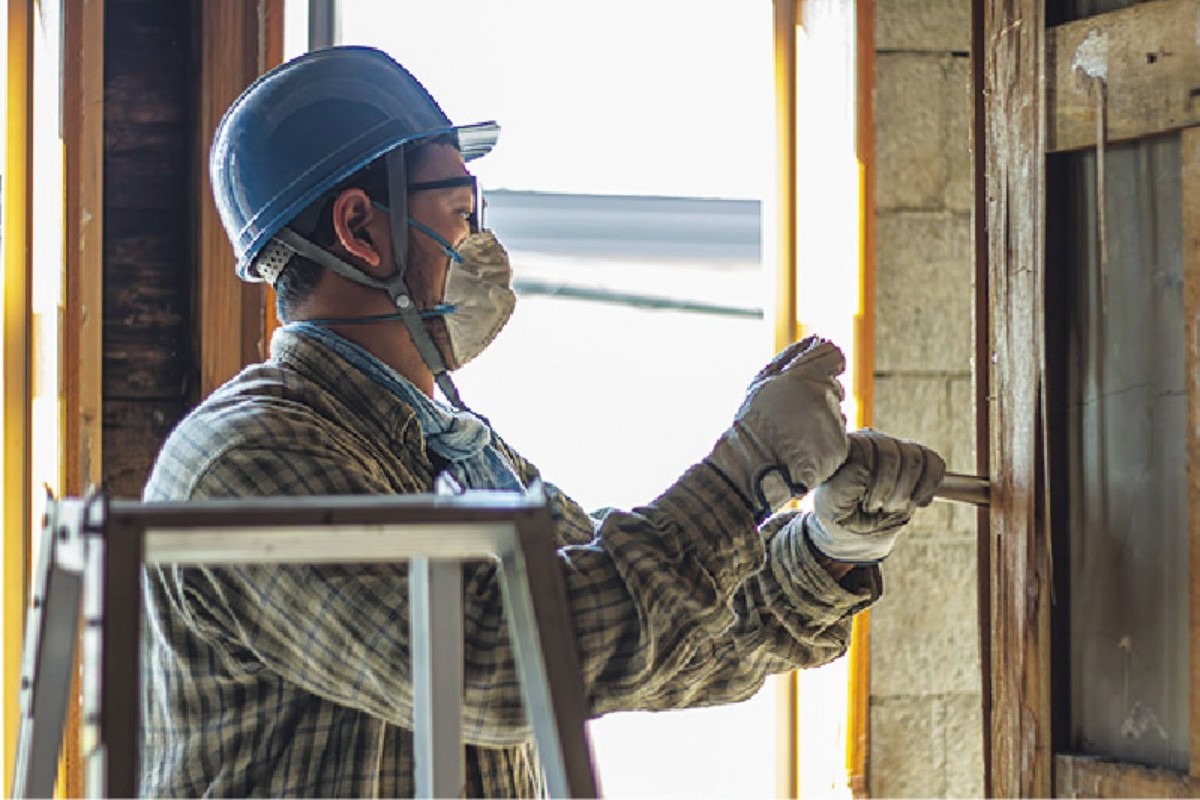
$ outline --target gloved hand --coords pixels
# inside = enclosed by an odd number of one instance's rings
[[[836,377],[845,370],[845,357],[834,344],[818,337],[808,337],[780,352],[753,380],[731,427],[722,435],[706,460],[745,498],[760,521],[789,500],[824,482],[846,459],[847,436],[840,403],[845,393]]]
[[[865,430],[849,434],[849,458],[829,480],[817,488],[814,497],[815,512],[806,516],[805,524],[811,541],[822,553],[838,561],[863,564],[880,562],[889,554],[902,527],[908,523],[917,508],[929,505],[942,481],[945,469],[944,461],[936,452],[916,442],[901,440],[876,431]]]

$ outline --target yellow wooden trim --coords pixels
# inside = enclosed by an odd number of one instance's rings
[[[775,0],[774,23],[775,102],[776,112],[776,231],[777,241],[774,310],[774,339],[777,351],[798,339],[797,280],[797,200],[796,167],[797,131],[796,29],[800,19],[797,0]]]
[[[855,8],[856,120],[856,149],[859,166],[859,307],[854,326],[854,366],[853,387],[857,408],[857,428],[868,427],[873,423],[875,327],[875,142],[874,93],[875,71],[874,31],[875,27],[874,0],[857,0]],[[847,736],[846,766],[849,785],[853,795],[859,798],[868,796],[870,680],[870,610],[858,614],[853,623],[848,657]]]
[[[797,197],[796,174],[797,124],[796,33],[800,18],[799,0],[774,0],[773,40],[775,73],[776,161],[777,189],[775,222],[777,241],[774,307],[774,343],[776,352],[800,338],[797,302]],[[799,789],[798,738],[799,734],[798,677],[794,672],[776,678],[777,714],[777,796],[784,798],[797,798]]]
[[[15,767],[15,751],[19,714],[19,678],[28,587],[31,489],[30,483],[31,361],[29,328],[31,307],[30,215],[32,144],[32,28],[31,3],[27,0],[9,0],[7,11],[7,147],[3,186],[4,320],[3,343],[3,408],[4,636],[4,790],[10,788]]]

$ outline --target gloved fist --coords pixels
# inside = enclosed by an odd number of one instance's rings
[[[849,458],[827,482],[818,487],[814,496],[815,512],[806,519],[808,533],[812,542],[822,553],[838,561],[857,563],[879,563],[889,554],[902,527],[908,523],[917,508],[929,505],[942,481],[945,469],[944,461],[936,452],[916,442],[901,440],[876,431],[865,430],[849,434]]]
[[[840,404],[845,392],[836,378],[845,370],[844,355],[834,344],[818,337],[808,337],[780,352],[752,381],[732,426],[721,436],[707,460],[750,504],[759,521],[793,498],[824,482],[843,463],[847,454],[847,436]]]

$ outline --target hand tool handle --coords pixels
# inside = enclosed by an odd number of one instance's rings
[[[935,499],[965,503],[977,506],[987,506],[990,502],[990,481],[982,477],[950,472],[946,472],[943,481],[935,495]]]

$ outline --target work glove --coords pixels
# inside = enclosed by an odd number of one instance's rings
[[[707,460],[741,495],[760,522],[791,499],[806,494],[810,488],[823,483],[844,461],[847,454],[847,436],[840,404],[845,394],[837,378],[845,369],[844,355],[834,344],[818,337],[809,337],[784,349],[754,378],[730,428],[718,440]]]
[[[806,516],[805,523],[811,542],[825,555],[838,561],[862,564],[879,563],[890,553],[900,531],[909,521],[917,508],[929,505],[942,481],[945,470],[944,461],[935,451],[915,442],[898,439],[877,431],[865,430],[849,434],[849,455],[845,463],[814,494],[814,512]]]

